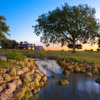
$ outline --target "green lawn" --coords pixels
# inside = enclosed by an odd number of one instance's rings
[[[20,52],[21,52],[28,57],[34,57],[38,56],[36,57],[41,56],[41,57],[48,56],[46,57],[50,56],[64,58],[68,58],[66,57],[70,58],[68,57],[77,58],[78,60],[82,60],[80,59],[92,62],[100,63],[100,52],[96,52],[86,51],[79,51],[75,53],[75,54],[70,51],[46,51],[34,50],[36,51],[32,50],[16,50]],[[0,49],[0,54],[4,54],[9,52],[12,51],[14,52],[14,50],[10,50]]]

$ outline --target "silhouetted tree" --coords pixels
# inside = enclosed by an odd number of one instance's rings
[[[79,42],[84,43],[90,42],[88,43],[94,43],[97,36],[98,37],[100,35],[99,32],[99,21],[96,19],[95,14],[95,9],[90,7],[87,5],[70,6],[67,4],[59,8],[60,7],[58,7],[54,10],[42,15],[38,17],[37,21],[37,25],[33,26],[35,34],[38,36],[40,35],[41,37],[41,42],[42,42],[47,46],[51,45],[50,44],[50,43],[57,44],[61,43],[60,44],[63,46],[67,44],[73,44],[73,52],[75,52],[75,46],[77,43],[77,41],[81,41]]]
[[[75,47],[77,49],[82,49],[82,45],[80,44],[76,44]],[[73,44],[68,44],[68,48],[74,49],[73,48]]]
[[[6,35],[11,35],[7,32],[9,32],[9,26],[7,26],[5,22],[6,20],[7,19],[3,16],[0,16],[0,40],[3,39],[7,38],[6,37]]]

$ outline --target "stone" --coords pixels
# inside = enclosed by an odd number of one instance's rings
[[[92,71],[93,74],[98,74],[99,70],[98,72],[98,68],[94,68]]]
[[[30,75],[26,74],[25,74],[21,76],[21,80],[24,82],[31,82],[31,80],[32,80]]]
[[[11,80],[14,80],[19,79],[19,76],[13,76],[12,75]]]
[[[11,76],[7,74],[3,74],[4,81],[8,82],[11,81]]]
[[[43,80],[46,84],[47,80],[47,77],[45,75],[42,79],[42,82]]]
[[[75,67],[74,71],[76,72],[80,72],[80,68],[79,67]]]
[[[23,75],[25,73],[20,69],[16,71],[16,74],[19,75]]]
[[[31,71],[28,69],[30,68],[25,67],[22,68],[22,69],[24,73]]]
[[[39,86],[39,82],[38,79],[35,79],[34,82],[36,87]]]
[[[4,56],[0,56],[0,60],[3,61],[7,61],[7,58]]]
[[[87,72],[86,75],[87,76],[92,76],[92,73],[91,72]]]
[[[11,92],[12,93],[16,90],[16,86],[15,82],[9,82],[11,83],[7,83],[7,87]]]
[[[35,87],[35,82],[31,82],[30,85],[30,90],[32,91]]]
[[[26,87],[21,87],[23,88],[18,88],[14,93],[14,97],[16,98],[20,98],[20,99],[24,96],[27,89]]]
[[[38,74],[36,74],[34,75],[36,79],[38,79],[39,82],[41,80],[41,76]]]
[[[40,86],[44,86],[44,82],[41,81],[40,84]]]
[[[2,74],[6,73],[7,70],[3,68],[0,68],[0,74]]]
[[[53,78],[57,78],[59,76],[55,75],[50,76]]]
[[[13,63],[18,64],[16,60],[12,59],[8,59],[9,62]]]
[[[38,87],[36,87],[33,91],[34,94],[38,93],[39,91],[40,93],[40,88]]]
[[[15,80],[12,81],[16,84],[16,86],[22,85],[22,83],[21,79],[17,79]]]
[[[3,78],[4,77],[0,76],[0,84],[3,83]]]
[[[13,95],[11,91],[8,89],[4,90],[0,95],[1,98],[4,98],[1,100],[12,100]]]
[[[3,90],[3,87],[1,85],[0,87],[0,92],[4,91]]]
[[[68,80],[59,80],[58,84],[61,85],[68,85],[69,84]]]
[[[97,78],[95,81],[100,84],[100,78]]]
[[[16,76],[16,68],[11,68],[8,73],[10,76]]]
[[[71,73],[67,70],[64,70],[63,74],[64,72],[64,75],[69,75]]]

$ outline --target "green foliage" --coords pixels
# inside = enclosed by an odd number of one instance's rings
[[[42,58],[46,57],[46,54],[45,53],[41,53],[40,56]]]
[[[14,50],[12,51],[11,51],[5,54],[5,56],[9,59],[13,59],[19,61],[23,61],[25,57],[22,53],[15,50]]]
[[[16,65],[10,62],[4,61],[0,61],[0,68],[11,68],[16,67]]]
[[[80,60],[76,57],[69,57],[68,59],[75,62],[78,62]]]
[[[1,43],[2,48],[7,49],[14,49],[18,47],[18,44],[15,40],[3,39],[2,38]]]
[[[71,44],[73,44],[73,52],[75,52],[75,44],[77,44],[77,42],[84,43],[95,43],[96,39],[96,37],[100,36],[99,31],[100,25],[98,20],[96,19],[95,14],[95,9],[90,7],[87,5],[70,6],[67,4],[66,4],[61,7],[57,7],[56,9],[45,14],[42,14],[37,20],[37,25],[33,26],[35,34],[38,36],[39,34],[41,37],[41,42],[43,42],[47,47],[48,45],[49,47],[50,43],[57,44],[61,44],[63,46],[70,43]]]
[[[5,22],[6,20],[7,19],[3,16],[0,16],[0,40],[3,39],[7,38],[6,37],[6,35],[11,35],[7,32],[9,32],[9,26],[7,26]]]
[[[98,39],[98,46],[100,49],[100,39]]]

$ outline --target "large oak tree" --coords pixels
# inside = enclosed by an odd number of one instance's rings
[[[38,23],[34,26],[33,26],[35,34],[38,35],[40,35],[41,39],[41,43],[42,42],[47,45],[48,47],[50,43],[57,44],[61,44],[62,46],[67,44],[73,44],[73,52],[75,52],[75,45],[79,42],[83,44],[84,43],[95,43],[96,39],[100,34],[99,33],[99,20],[96,19],[95,14],[96,13],[95,9],[90,7],[87,5],[70,6],[67,4],[64,5],[60,7],[58,7],[54,10],[42,15],[38,17],[37,22]]]
[[[5,39],[7,35],[11,35],[7,32],[9,32],[9,26],[6,24],[5,20],[6,22],[6,18],[4,16],[0,16],[0,40],[3,39]]]

